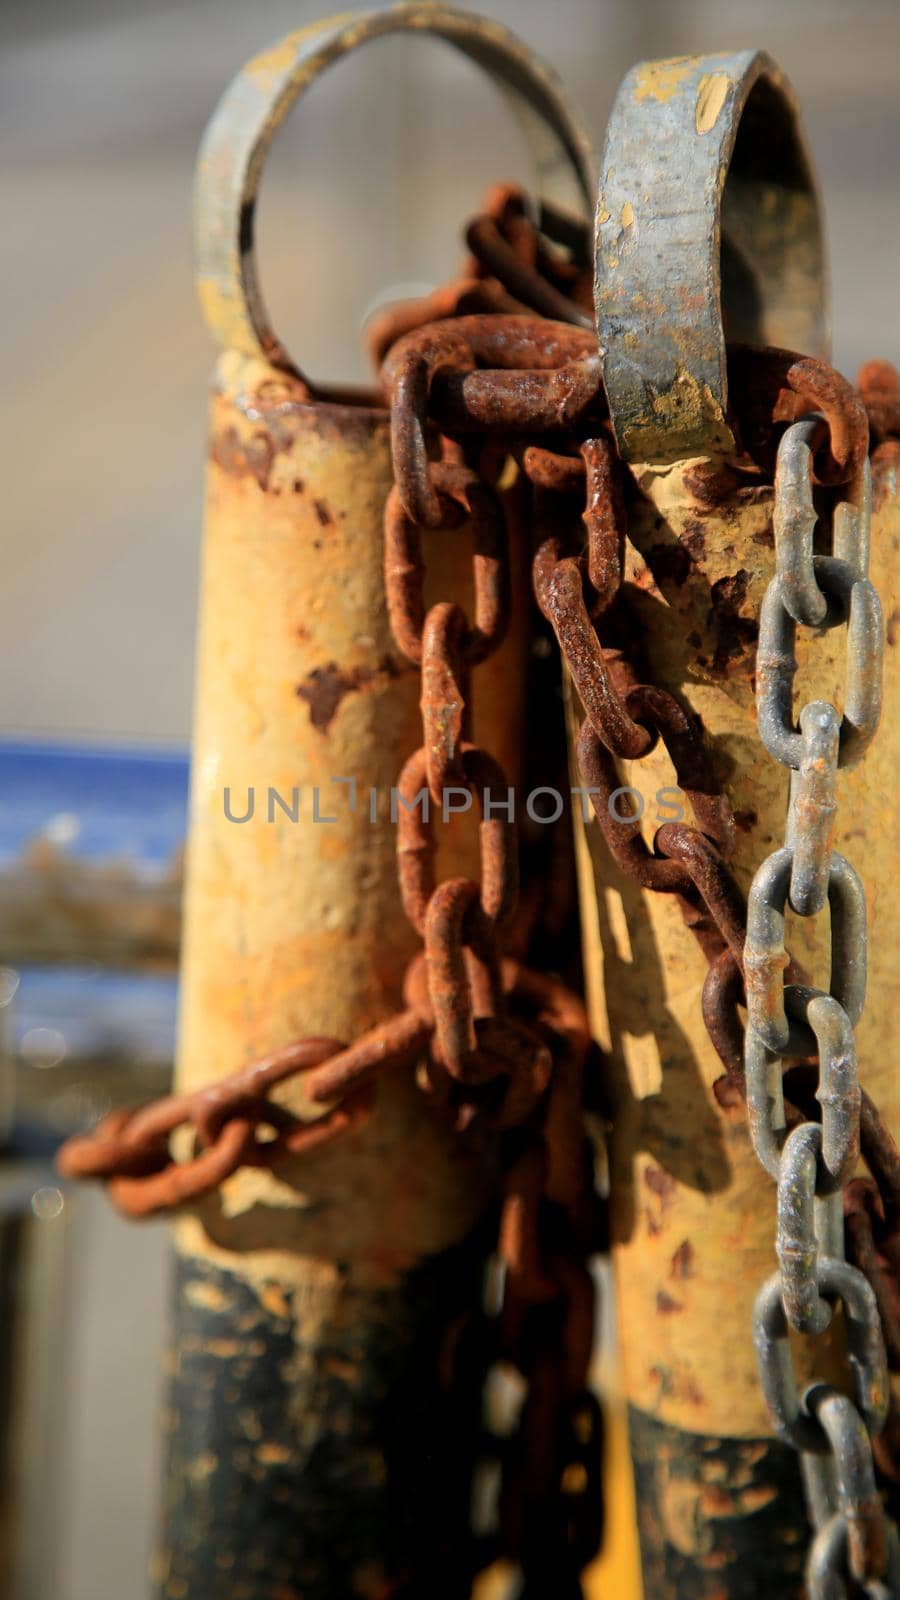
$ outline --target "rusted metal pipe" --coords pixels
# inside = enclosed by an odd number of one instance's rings
[[[367,39],[406,29],[436,35],[455,45],[510,89],[530,131],[548,202],[585,209],[591,186],[585,144],[548,73],[499,25],[440,6],[412,5],[303,29],[250,64],[222,99],[202,148],[198,180],[198,268],[203,308],[221,349],[212,392],[177,1088],[189,1093],[308,1034],[349,1040],[399,1007],[401,977],[416,940],[401,908],[389,796],[405,757],[419,744],[418,675],[398,652],[388,626],[383,583],[382,515],[392,476],[387,412],[315,399],[269,325],[257,287],[252,241],[253,205],[266,146],[291,104],[324,67]],[[478,1374],[469,1332],[489,1241],[481,1222],[499,1197],[492,1149],[463,1153],[452,1131],[428,1113],[408,1067],[380,1083],[375,1113],[354,1132],[270,1171],[241,1169],[178,1223],[164,1519],[155,1577],[162,1600],[292,1600],[422,1593],[465,1594],[469,1481],[480,1422]],[[524,631],[519,625],[478,675],[476,727],[515,782],[524,725]],[[466,597],[465,556],[456,533],[426,551],[444,592]],[[293,1112],[309,1114],[300,1078],[277,1091]],[[459,871],[473,841],[450,845]]]

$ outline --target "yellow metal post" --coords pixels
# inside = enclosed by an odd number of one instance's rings
[[[416,942],[400,908],[390,794],[403,761],[420,742],[418,676],[393,644],[384,599],[382,517],[392,476],[387,415],[373,403],[338,404],[310,391],[269,326],[256,281],[252,242],[253,207],[266,146],[292,103],[323,68],[369,38],[406,29],[437,35],[466,52],[510,90],[531,133],[545,193],[564,205],[590,195],[585,146],[549,75],[500,27],[440,6],[409,6],[326,23],[292,36],[250,64],[223,98],[202,147],[198,179],[198,273],[204,312],[222,349],[212,391],[177,1084],[186,1091],[210,1084],[303,1034],[350,1040],[399,1006],[402,974]],[[428,1578],[459,1593],[470,1469],[480,1424],[478,1387],[464,1336],[489,1242],[479,1224],[497,1191],[492,1151],[463,1154],[453,1134],[430,1115],[409,1070],[381,1082],[375,1114],[364,1125],[272,1172],[242,1169],[179,1223],[165,1511],[157,1577],[164,1600],[205,1600],[221,1591],[248,1600],[385,1595]],[[479,729],[514,778],[523,732],[524,639],[521,627],[478,673]],[[458,534],[452,549],[428,551],[446,595],[466,565]],[[294,1112],[307,1113],[301,1079],[281,1091]]]

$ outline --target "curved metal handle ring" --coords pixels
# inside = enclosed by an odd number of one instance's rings
[[[826,263],[819,199],[793,93],[776,64],[761,51],[641,63],[628,74],[619,89],[608,128],[596,222],[595,300],[606,387],[620,451],[627,460],[651,463],[728,451],[734,443],[727,421],[726,339],[756,346],[776,346],[827,359],[829,349]]]
[[[199,155],[195,195],[195,252],[197,284],[205,319],[220,347],[254,355],[293,372],[297,368],[270,326],[257,279],[254,245],[254,211],[264,160],[276,131],[303,92],[333,63],[370,40],[403,31],[441,37],[486,71],[511,98],[526,134],[537,169],[540,198],[589,219],[595,194],[589,143],[569,110],[556,76],[525,49],[513,35],[495,22],[437,4],[414,4],[373,12],[344,15],[298,30],[248,63],[223,94],[206,130]]]

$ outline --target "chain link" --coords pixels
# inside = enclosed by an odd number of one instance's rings
[[[810,1597],[848,1595],[851,1581],[866,1593],[897,1592],[887,1566],[897,1542],[877,1492],[871,1440],[885,1425],[889,1399],[887,1359],[875,1291],[860,1270],[845,1260],[840,1193],[853,1176],[860,1146],[861,1093],[853,1034],[866,998],[866,908],[863,887],[850,863],[833,849],[837,771],[859,760],[877,727],[880,708],[882,638],[880,604],[868,577],[870,484],[866,462],[833,515],[833,556],[814,555],[813,540],[818,520],[812,498],[813,452],[827,432],[822,416],[810,415],[788,427],[779,445],[775,477],[775,572],[762,603],[756,676],[759,735],[772,756],[793,770],[784,846],[761,863],[750,886],[743,962],[747,1010],[745,1074],[751,1136],[758,1158],[777,1183],[776,1252],[780,1268],[759,1292],[754,1313],[754,1334],[762,1389],[776,1430],[801,1456],[811,1520],[817,1531],[806,1573]],[[798,624],[825,631],[847,624],[848,671],[843,716],[829,703],[814,701],[802,708],[796,729],[792,718],[795,631]],[[787,1341],[789,1329],[820,1336],[830,1325],[837,1300],[842,1308],[854,1399],[819,1384],[798,1395]],[[827,901],[830,915],[831,975],[829,993],[786,982],[785,907],[806,918],[822,912]],[[803,1121],[787,1132],[782,1077],[786,1058],[816,1055],[821,1122]]]
[[[600,1438],[596,1404],[588,1389],[595,1295],[585,1256],[586,1145],[581,1113],[581,1067],[590,1041],[579,1002],[569,1001],[570,1021],[577,1015],[577,1070],[567,1078],[554,1070],[553,1054],[532,1026],[507,1014],[501,978],[501,941],[516,905],[516,825],[506,805],[491,806],[509,793],[508,778],[494,757],[461,737],[468,724],[467,708],[455,704],[449,719],[445,676],[428,677],[426,642],[446,614],[446,602],[436,601],[425,614],[421,534],[450,485],[445,464],[429,459],[427,410],[432,358],[438,342],[426,328],[410,361],[402,349],[388,365],[397,480],[386,509],[385,586],[394,636],[412,660],[422,661],[423,746],[410,757],[399,780],[398,863],[404,909],[423,941],[427,1014],[435,1029],[430,1055],[430,1080],[437,1093],[461,1095],[460,1126],[483,1112],[476,1095],[506,1081],[502,1100],[490,1102],[491,1125],[516,1137],[505,1180],[498,1249],[505,1276],[501,1314],[502,1350],[529,1385],[518,1433],[523,1454],[508,1461],[501,1501],[507,1540],[526,1577],[548,1564],[548,1541],[561,1560],[583,1565],[597,1549],[601,1500],[597,1490]],[[469,472],[466,482],[475,553],[476,624],[461,616],[455,633],[458,660],[482,661],[502,643],[501,608],[484,606],[485,525],[491,529],[490,559],[508,563],[505,548],[496,537],[497,501]],[[435,842],[428,800],[440,802],[447,778],[470,792],[480,807],[481,882],[461,877],[435,881]],[[461,700],[462,672],[452,671],[455,700]],[[530,353],[541,344],[537,324],[526,342]],[[508,594],[508,569],[495,576],[498,589]],[[538,1542],[530,1520],[537,1513],[542,1534]],[[556,1508],[547,1527],[547,1506]]]

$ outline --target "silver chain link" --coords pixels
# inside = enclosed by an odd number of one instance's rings
[[[762,1287],[754,1309],[754,1335],[761,1385],[776,1434],[799,1452],[813,1537],[807,1568],[809,1600],[845,1600],[853,1583],[874,1600],[900,1596],[900,1542],[877,1493],[870,1438],[884,1425],[888,1403],[887,1361],[875,1296],[865,1276],[844,1259],[842,1190],[853,1174],[859,1151],[860,1090],[854,1036],[866,995],[866,905],[863,887],[851,864],[833,849],[838,771],[859,761],[877,728],[881,706],[882,620],[877,593],[867,577],[871,496],[868,463],[833,512],[831,556],[814,554],[817,517],[812,488],[813,453],[828,434],[824,418],[813,414],[787,428],[777,453],[774,518],[776,571],[762,602],[757,667],[757,713],[760,736],[769,753],[792,772],[784,846],[762,862],[750,887],[744,957],[748,1018],[745,1040],[745,1070],[751,1137],[758,1158],[777,1183],[776,1271]],[[824,700],[807,703],[793,723],[796,626],[827,631],[843,623],[847,629],[847,667],[843,714]],[[853,1399],[822,1382],[798,1393],[788,1339],[790,1330],[818,1336],[829,1328],[836,1301],[841,1303]],[[817,916],[828,904],[831,944],[829,993],[785,978],[790,963],[783,939],[786,908],[803,917]],[[785,1059],[817,1056],[821,1122],[803,1121],[788,1131],[782,1083]]]

